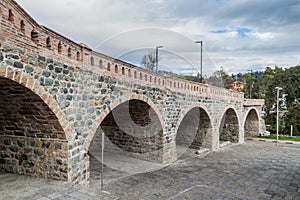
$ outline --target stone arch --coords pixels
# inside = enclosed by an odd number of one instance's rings
[[[219,138],[220,142],[227,142],[227,141],[231,142],[238,143],[239,139],[239,119],[237,113],[234,108],[229,107],[229,108],[226,109],[222,116],[219,127]]]
[[[57,102],[52,96],[52,95],[47,92],[44,87],[40,86],[39,80],[34,79],[34,77],[30,74],[25,73],[27,72],[17,70],[13,70],[11,67],[1,66],[0,67],[0,78],[5,78],[18,84],[29,90],[34,94],[40,97],[42,101],[46,104],[55,115],[57,119],[62,127],[64,131],[65,136],[67,140],[71,139],[72,136],[76,134],[73,132],[65,117],[64,113],[59,106]]]
[[[180,156],[183,152],[189,148],[193,149],[208,148],[212,148],[212,127],[211,118],[208,113],[209,113],[207,109],[204,105],[200,104],[191,106],[181,113],[180,117],[176,126],[176,143],[177,155]]]
[[[61,111],[54,98],[47,94],[43,87],[40,87],[38,82],[24,72],[20,71],[13,71],[10,67],[6,68],[1,65],[0,72],[6,71],[6,74],[0,73],[0,128],[1,132],[0,139],[0,171],[43,177],[67,181],[69,179],[68,172],[68,139],[71,135],[71,129],[68,125],[64,126],[61,124],[67,124],[62,111]]]
[[[244,125],[244,134],[245,138],[247,138],[254,137],[259,135],[259,112],[254,108],[250,108],[252,109],[249,109],[245,116]]]
[[[133,163],[127,163],[124,169],[121,161],[128,158],[145,160],[157,163],[162,163],[165,159],[166,146],[163,145],[164,141],[164,135],[165,131],[163,122],[158,110],[150,99],[142,95],[132,94],[123,96],[122,100],[119,100],[110,104],[109,108],[105,109],[93,127],[97,127],[89,134],[87,139],[91,142],[85,144],[85,149],[88,150],[89,160],[89,167],[90,179],[91,185],[100,178],[99,168],[101,165],[101,161],[102,133],[105,133],[104,146],[104,163],[105,167],[125,171],[132,165],[133,170],[137,170],[138,163],[137,160]],[[122,124],[116,123],[115,114],[120,115],[116,118],[125,117],[124,126]],[[153,110],[156,117],[149,122],[148,111]],[[129,111],[130,116],[124,115],[124,108],[127,112]],[[158,131],[153,134],[152,129],[154,129],[158,127]],[[122,129],[126,125],[126,130]],[[127,103],[128,107],[124,107]],[[138,125],[138,130],[135,126]],[[129,120],[133,121],[128,123]],[[134,125],[132,130],[132,124]],[[131,108],[133,106],[133,111]]]
[[[109,114],[110,112],[120,105],[131,100],[138,100],[143,102],[149,105],[151,109],[153,109],[154,112],[157,116],[161,125],[163,133],[165,133],[166,132],[163,118],[162,117],[159,110],[156,106],[149,98],[145,96],[140,94],[132,93],[133,94],[129,94],[125,95],[121,98],[116,101],[111,103],[108,107],[106,107],[98,118],[94,121],[92,127],[94,128],[91,128],[85,143],[84,142],[85,149],[89,149],[91,142],[93,139],[96,133],[96,132],[100,125],[103,121]]]

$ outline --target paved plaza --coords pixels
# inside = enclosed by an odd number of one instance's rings
[[[91,180],[92,185],[88,188],[80,186],[73,186],[67,183],[57,181],[10,174],[0,174],[0,199],[38,199],[42,200],[55,199],[149,199],[242,199],[300,199],[300,144],[279,144],[278,148],[272,142],[252,141],[248,141],[243,144],[226,146],[218,151],[202,154],[188,158],[186,156],[173,164],[154,171],[135,174],[128,174],[114,170],[107,171],[109,177],[113,179],[106,178],[105,183],[104,192],[100,191],[98,176]]]

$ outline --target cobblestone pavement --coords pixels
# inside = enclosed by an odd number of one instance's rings
[[[280,144],[278,149],[274,143],[256,141],[249,141],[240,145],[230,145],[216,152],[212,152],[203,156],[190,158],[178,161],[172,165],[168,166],[156,171],[149,172],[126,176],[107,182],[104,188],[105,192],[100,192],[99,185],[93,185],[89,188],[74,186],[62,182],[37,178],[7,174],[0,174],[0,199],[38,199],[42,200],[53,199],[157,199],[255,199],[300,199],[300,144]]]

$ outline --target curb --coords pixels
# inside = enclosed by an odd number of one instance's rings
[[[270,139],[265,139],[253,138],[249,138],[246,140],[253,141],[268,142],[276,143],[276,140]],[[281,144],[287,144],[296,145],[300,145],[300,142],[293,141],[279,140],[278,143]]]

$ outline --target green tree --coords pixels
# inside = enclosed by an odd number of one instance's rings
[[[245,97],[248,98],[249,94],[250,87],[252,87],[253,98],[260,98],[265,99],[265,108],[266,114],[265,119],[265,123],[271,125],[269,129],[272,132],[276,132],[276,114],[275,110],[272,110],[276,104],[276,94],[275,87],[278,86],[284,88],[280,93],[280,98],[283,93],[288,94],[286,97],[286,103],[287,113],[281,112],[279,121],[280,123],[280,132],[283,133],[288,134],[290,130],[290,125],[293,125],[294,135],[300,135],[300,70],[300,66],[291,67],[286,70],[280,67],[276,66],[274,69],[267,67],[260,77],[252,76],[251,78],[249,73],[241,75],[241,81],[243,81],[245,85],[244,86]],[[250,86],[250,77],[253,83]]]
[[[233,78],[229,75],[221,68],[221,69],[213,73],[213,75],[208,78],[208,84],[220,87],[225,87],[223,88],[229,89],[231,85],[233,82]]]

